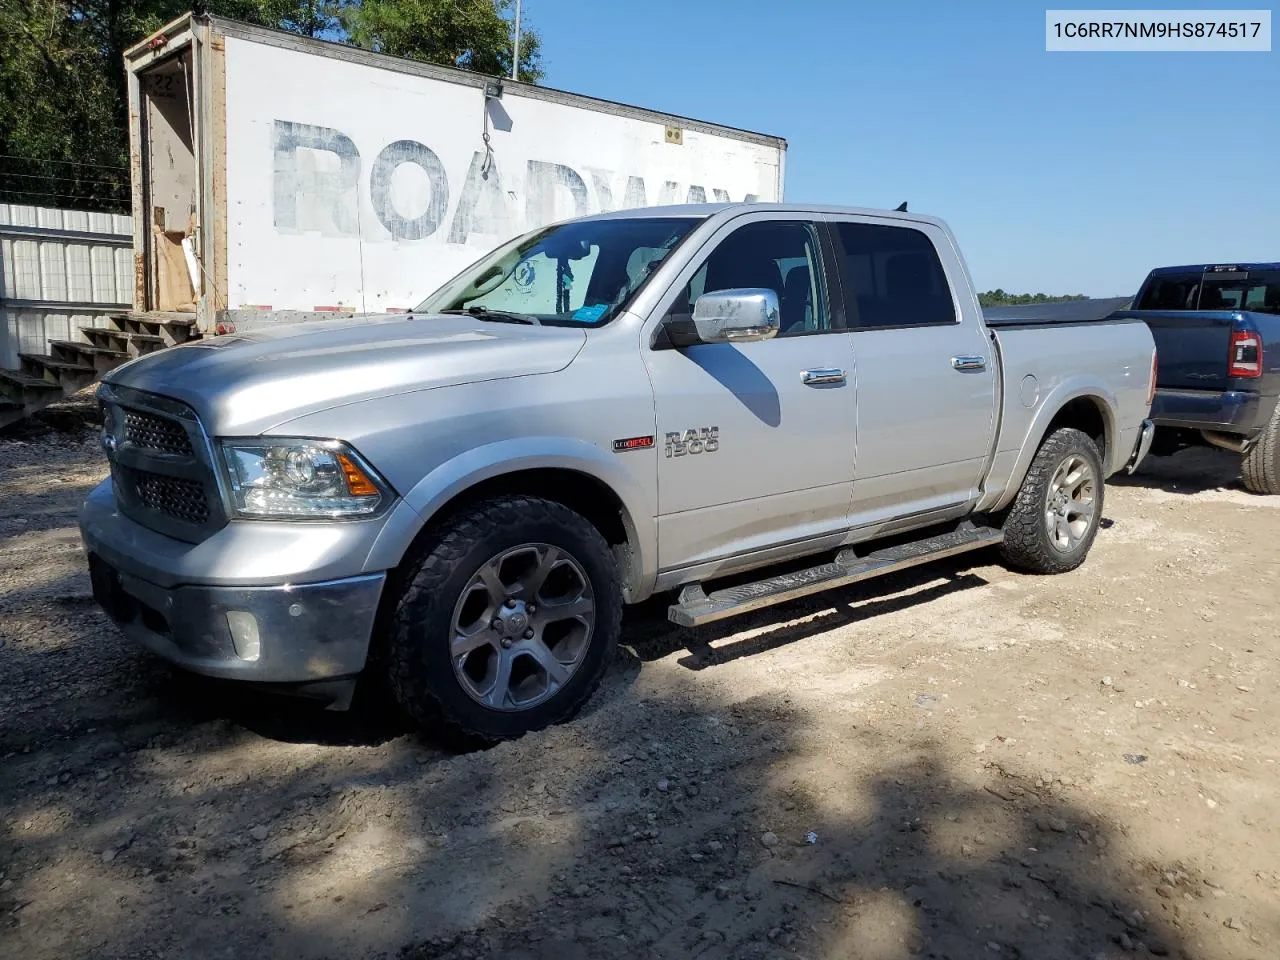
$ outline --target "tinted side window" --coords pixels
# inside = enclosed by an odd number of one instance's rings
[[[694,275],[671,307],[669,314],[673,319],[689,318],[698,297],[705,293],[737,288],[768,288],[777,294],[780,310],[780,337],[831,330],[817,236],[811,224],[790,221],[764,221],[743,226],[721,241]]]
[[[1170,311],[1195,310],[1198,296],[1201,274],[1168,274],[1151,278],[1136,305],[1136,309]]]
[[[851,326],[867,328],[950,324],[956,322],[955,306],[942,266],[932,242],[923,232],[914,228],[845,222],[832,224],[840,251],[846,308]]]

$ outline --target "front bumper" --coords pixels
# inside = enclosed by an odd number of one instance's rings
[[[300,684],[353,677],[363,669],[385,575],[381,573],[319,583],[262,587],[217,587],[193,585],[166,588],[117,570],[96,554],[89,555],[94,598],[129,638],[179,667],[209,676],[265,683]]]
[[[1138,468],[1147,455],[1151,447],[1155,431],[1155,423],[1151,418],[1143,421],[1136,446],[1125,468],[1128,474],[1134,473]]]
[[[109,479],[92,492],[80,512],[80,533],[89,558],[95,598],[127,636],[175,665],[210,676],[273,684],[306,684],[352,677],[364,668],[388,564],[371,565],[383,551],[377,545],[396,522],[325,524],[233,522],[199,545],[178,541],[145,528],[118,511]]]

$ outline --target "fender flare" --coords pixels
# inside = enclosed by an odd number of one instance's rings
[[[1112,472],[1108,465],[1114,458],[1116,444],[1119,438],[1119,430],[1117,422],[1118,398],[1102,379],[1089,375],[1080,375],[1069,379],[1056,386],[1042,401],[1024,437],[1003,491],[991,506],[980,505],[984,512],[995,512],[1007,506],[1017,494],[1035,456],[1046,437],[1051,423],[1069,403],[1081,399],[1092,400],[1098,409],[1102,420],[1107,449],[1102,451],[1104,480]]]
[[[652,497],[634,477],[619,467],[614,454],[586,441],[555,436],[535,436],[504,439],[467,450],[437,466],[402,496],[403,503],[417,514],[417,522],[388,533],[388,543],[380,536],[374,550],[384,557],[394,556],[397,564],[426,524],[453,498],[486,481],[529,470],[558,469],[580,473],[608,487],[621,503],[621,517],[633,555],[631,593],[645,595],[656,575],[657,537]]]

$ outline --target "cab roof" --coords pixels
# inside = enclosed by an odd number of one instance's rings
[[[1201,273],[1219,271],[1280,271],[1280,262],[1230,262],[1223,263],[1197,264],[1159,267],[1152,270],[1150,275],[1157,276],[1172,274]]]
[[[801,215],[825,214],[866,216],[881,219],[892,219],[910,223],[930,223],[945,228],[945,224],[940,218],[909,212],[901,212],[896,210],[830,205],[779,202],[723,202],[725,203],[683,204],[639,207],[587,215],[577,219],[584,221],[607,219],[681,217],[701,219],[750,212],[774,212]]]

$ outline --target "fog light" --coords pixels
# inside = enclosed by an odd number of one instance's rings
[[[246,661],[258,661],[260,654],[260,640],[257,620],[251,613],[240,611],[227,611],[226,618],[236,653],[239,658]]]

